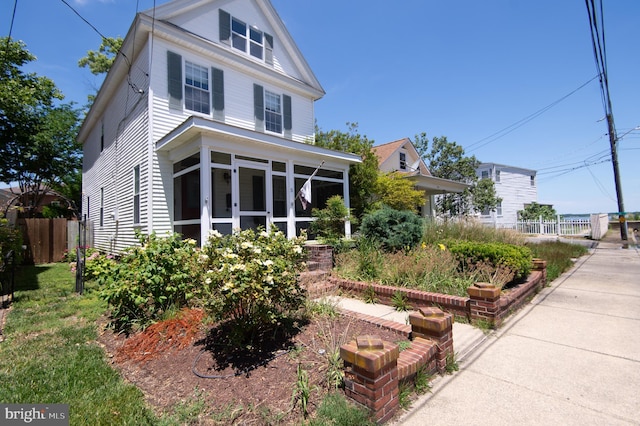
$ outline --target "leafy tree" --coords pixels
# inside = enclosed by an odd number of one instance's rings
[[[480,211],[486,209],[495,209],[501,200],[496,196],[492,181],[484,182],[480,185],[475,185],[478,180],[476,170],[480,163],[475,156],[466,156],[463,148],[455,142],[449,142],[445,136],[432,138],[431,145],[427,136],[424,132],[415,136],[414,144],[418,152],[427,165],[431,173],[436,177],[466,183],[474,186],[458,194],[444,194],[436,199],[436,209],[439,214],[447,214],[453,216],[470,214],[473,210]]]
[[[17,183],[21,193],[27,197],[27,205],[35,210],[51,187],[62,182],[65,176],[75,172],[81,167],[81,149],[75,139],[78,127],[79,113],[71,104],[61,104],[56,102],[64,98],[51,79],[32,73],[26,74],[20,68],[35,58],[22,42],[4,38],[0,38],[0,56],[4,59],[0,64],[0,162],[3,166],[0,170],[0,181],[8,184]]]
[[[373,206],[377,209],[385,205],[396,210],[408,210],[414,213],[418,212],[418,207],[424,204],[425,198],[425,194],[421,191],[415,189],[413,182],[397,172],[392,172],[388,173],[379,173],[376,181]]]
[[[79,67],[88,67],[92,74],[97,75],[107,73],[113,64],[118,53],[122,46],[123,38],[119,37],[108,37],[103,39],[98,51],[88,50],[87,55],[78,61]]]
[[[317,219],[310,223],[310,231],[315,234],[322,240],[330,244],[337,245],[343,236],[344,238],[345,224],[346,220],[356,221],[351,216],[350,210],[345,206],[343,198],[338,195],[334,195],[327,200],[325,209],[312,208],[312,215]]]
[[[374,141],[369,139],[365,136],[358,133],[358,123],[347,123],[348,131],[344,132],[336,130],[325,132],[316,126],[316,137],[315,144],[322,147],[356,154],[362,156],[362,163],[356,164],[350,166],[349,177],[350,205],[356,218],[361,218],[368,208],[371,198],[375,190],[378,172],[378,160],[372,149]]]
[[[543,220],[553,220],[556,218],[557,214],[555,210],[552,206],[546,205],[541,205],[536,202],[532,202],[523,209],[517,212],[518,218],[520,220],[526,221],[531,220],[539,220],[541,216]]]
[[[91,50],[88,51],[86,56],[82,58],[78,61],[78,66],[82,68],[88,68],[92,74],[99,75],[108,73],[116,58],[118,53],[122,47],[123,39],[122,37],[107,37],[102,39],[102,41],[97,51]],[[89,94],[88,96],[89,104],[94,102],[96,94]],[[98,87],[94,87],[97,94]]]
[[[478,180],[472,191],[473,195],[473,204],[475,212],[490,211],[495,211],[500,203],[502,202],[502,198],[497,196],[495,188],[495,184],[491,179],[486,178]]]

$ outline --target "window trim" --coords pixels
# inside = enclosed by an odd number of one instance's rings
[[[400,152],[399,155],[399,169],[402,170],[407,170],[406,152]]]
[[[186,59],[184,61],[184,77],[183,81],[184,99],[184,108],[195,113],[210,116],[211,112],[211,80],[209,68]],[[195,93],[201,94],[200,99],[196,100],[193,95]],[[196,109],[196,103],[201,107]],[[201,77],[200,81],[196,77]],[[206,88],[202,86],[206,83]]]
[[[283,135],[283,106],[282,95],[265,89],[264,92],[264,124],[266,132],[274,133],[279,135]],[[272,119],[277,118],[277,122]],[[276,127],[269,128],[270,125]]]

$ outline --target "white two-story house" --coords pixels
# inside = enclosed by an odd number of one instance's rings
[[[481,163],[476,170],[479,179],[490,179],[494,182],[496,194],[502,201],[494,212],[487,210],[480,213],[479,218],[480,222],[498,227],[511,226],[515,225],[517,221],[517,212],[524,209],[528,205],[537,201],[536,171],[528,169],[493,163]]]
[[[94,226],[94,246],[105,251],[117,252],[136,243],[135,232],[164,234],[174,231],[203,243],[211,229],[227,235],[237,228],[278,228],[291,237],[309,226],[311,207],[324,207],[327,198],[338,193],[348,202],[348,166],[361,160],[357,156],[314,146],[314,102],[326,94],[269,0],[175,0],[138,14],[131,25],[121,49],[81,127],[78,138],[83,146],[83,213]],[[305,209],[297,196],[301,187],[321,164],[311,183],[312,204]],[[350,226],[347,222],[345,232],[350,235]]]

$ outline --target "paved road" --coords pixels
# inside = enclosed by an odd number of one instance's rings
[[[413,408],[393,423],[407,426],[448,425],[640,425],[640,251],[636,248],[622,249],[619,242],[602,241],[588,256],[581,258],[575,266],[535,297],[529,305],[516,314],[460,364],[461,369],[455,375],[436,378],[431,392],[415,402]]]

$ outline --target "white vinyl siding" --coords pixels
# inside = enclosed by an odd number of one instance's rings
[[[94,228],[94,247],[106,252],[119,252],[137,242],[133,228],[133,207],[131,200],[133,196],[132,171],[135,164],[140,164],[140,191],[141,225],[146,222],[148,145],[148,122],[147,93],[136,93],[131,86],[146,88],[148,83],[146,72],[147,57],[145,48],[138,56],[131,68],[130,81],[122,81],[109,102],[102,117],[93,128],[84,144],[83,175],[83,189],[85,196],[99,201],[101,188],[104,192],[103,207],[103,226]],[[95,224],[100,224],[100,209],[93,209],[87,218]],[[104,134],[104,149],[100,152],[100,142]],[[104,122],[104,133],[102,128]]]
[[[499,183],[495,185],[496,195],[503,200],[496,212],[482,212],[480,219],[482,222],[500,225],[515,223],[517,219],[517,211],[522,210],[526,204],[533,202],[537,202],[537,192],[536,188],[531,186],[534,171],[507,166],[499,165],[493,165],[488,170],[486,165],[480,167],[480,175],[484,177],[484,171],[489,170],[494,170],[494,180],[499,175]]]

